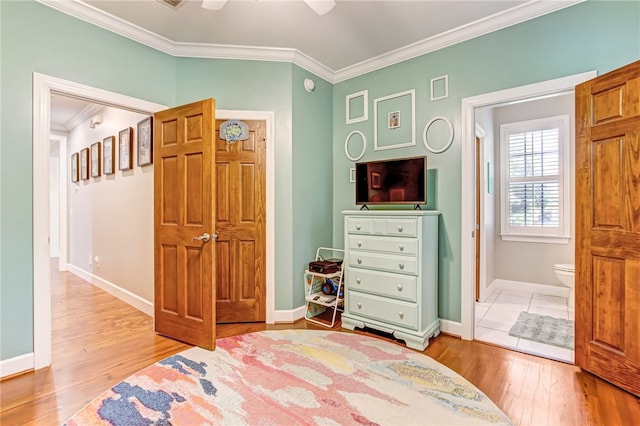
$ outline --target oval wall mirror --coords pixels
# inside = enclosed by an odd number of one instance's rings
[[[452,144],[454,137],[454,131],[452,123],[445,117],[441,116],[436,116],[429,121],[424,128],[423,137],[423,141],[426,148],[431,152],[437,154],[446,151]]]
[[[363,156],[365,152],[367,143],[364,134],[360,131],[354,130],[346,137],[345,144],[345,153],[348,159],[354,162],[360,160]],[[352,155],[353,150],[350,150],[349,146],[353,137],[353,139],[357,140],[357,136],[359,136],[361,140],[362,146],[361,153],[354,155]]]

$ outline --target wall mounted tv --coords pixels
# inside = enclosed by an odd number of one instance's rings
[[[417,206],[427,203],[427,156],[416,157],[356,163],[355,173],[356,181],[356,205],[390,204],[412,204]]]

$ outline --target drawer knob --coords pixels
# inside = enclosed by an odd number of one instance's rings
[[[361,242],[357,242],[357,246],[360,247],[362,246],[362,243]]]
[[[358,309],[361,309],[362,305],[359,301],[357,304]]]
[[[398,226],[397,228],[398,232],[402,232],[403,231],[403,227],[402,226]]]
[[[398,314],[400,319],[403,319],[404,315],[404,314],[401,310]]]
[[[357,231],[361,230],[361,226],[360,225],[356,225],[356,230],[359,230]]]
[[[400,245],[399,248],[400,251],[403,251],[404,250],[404,246],[402,245]]]
[[[362,259],[360,258],[358,258],[357,261],[358,264],[361,264],[362,263]]]
[[[401,292],[403,288],[401,284],[399,284],[397,285],[397,289],[400,293]]]
[[[360,277],[356,277],[356,281],[358,285],[359,284],[361,283],[361,279]]]
[[[403,270],[405,266],[402,262],[401,264],[400,262],[399,267],[402,271]]]

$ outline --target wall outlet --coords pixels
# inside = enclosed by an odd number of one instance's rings
[[[98,268],[100,268],[100,258],[99,256],[95,256],[94,258],[95,266]]]
[[[92,265],[92,257],[90,254],[88,257],[88,265]]]

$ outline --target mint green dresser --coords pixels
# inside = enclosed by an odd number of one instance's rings
[[[408,347],[422,351],[428,346],[429,338],[437,336],[440,331],[438,312],[438,224],[440,212],[423,210],[361,210],[357,211],[343,211],[345,235],[345,304],[341,327],[352,330],[367,327],[390,333],[395,337],[404,341]]]

